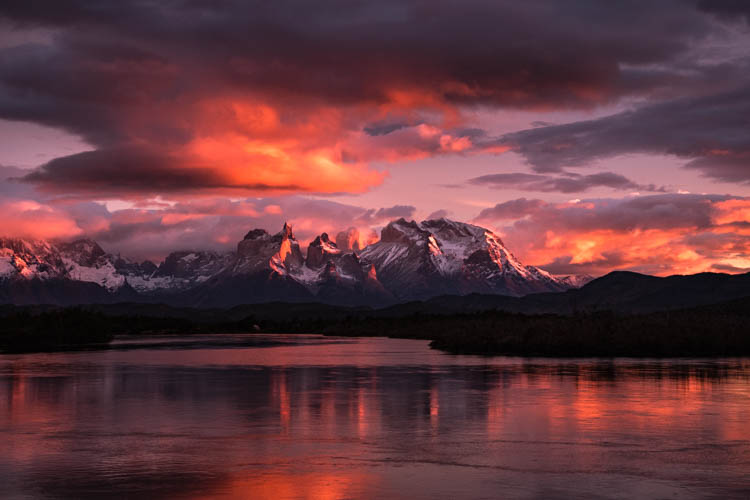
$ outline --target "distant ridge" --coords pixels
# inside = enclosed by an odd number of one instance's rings
[[[418,222],[399,219],[384,227],[379,241],[360,250],[341,249],[326,233],[321,233],[309,246],[304,255],[290,225],[286,224],[279,233],[271,234],[262,229],[251,229],[233,252],[223,254],[203,251],[174,251],[158,266],[150,261],[138,262],[107,253],[94,240],[84,239],[66,243],[0,238],[0,303],[65,305],[129,301],[140,302],[158,302],[191,307],[223,307],[272,301],[295,302],[318,302],[337,305],[381,307],[406,301],[427,299],[445,294],[462,295],[477,293],[511,296],[542,292],[561,292],[581,285],[591,278],[586,276],[555,277],[539,268],[523,265],[493,232],[482,227],[443,218]]]
[[[579,289],[573,289],[560,293],[547,293],[531,294],[521,297],[513,297],[479,294],[434,297],[425,301],[399,304],[383,310],[383,314],[400,315],[415,312],[427,314],[448,314],[492,310],[533,314],[544,313],[567,314],[602,311],[612,311],[626,313],[643,313],[709,305],[750,297],[750,273],[734,275],[721,273],[702,273],[691,275],[676,275],[665,277],[658,277],[626,271],[615,271],[591,281]]]

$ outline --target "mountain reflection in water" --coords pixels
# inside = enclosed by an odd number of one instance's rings
[[[661,498],[750,497],[750,360],[556,360],[452,356],[429,350],[423,341],[387,339],[330,339],[313,336],[223,336],[120,339],[110,351],[0,356],[0,498],[98,498],[116,496],[132,498],[496,498]]]

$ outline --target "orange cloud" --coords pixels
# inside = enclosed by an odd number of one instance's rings
[[[0,212],[2,216],[2,225],[0,229],[3,236],[9,236],[36,239],[48,239],[72,237],[81,234],[82,230],[71,216],[52,207],[30,200],[14,200],[10,201],[0,201]]]
[[[585,231],[581,232],[567,231],[548,232],[542,242],[529,245],[522,253],[524,259],[530,263],[547,264],[559,261],[562,256],[566,256],[566,263],[572,267],[579,267],[584,271],[596,274],[618,269],[639,269],[655,275],[682,274],[689,274],[711,270],[712,265],[722,261],[720,252],[714,252],[709,258],[698,253],[700,249],[680,241],[688,233],[685,229],[668,230],[654,229],[652,230],[630,230],[623,231],[605,230]]]
[[[717,212],[715,216],[715,222],[718,224],[729,224],[737,222],[750,222],[750,200],[740,199],[733,199],[721,202],[716,204]]]
[[[509,226],[498,228],[510,248],[527,263],[540,266],[556,274],[582,273],[601,274],[617,269],[628,269],[655,275],[686,274],[708,271],[743,272],[750,270],[750,200],[707,195],[687,195],[669,194],[613,199],[585,200],[579,203],[546,204],[540,200],[516,200],[515,205],[529,208],[524,212],[513,212],[518,220]]]
[[[397,92],[387,104],[367,101],[344,105],[313,101],[286,101],[274,95],[255,95],[250,92],[220,96],[185,98],[154,103],[148,110],[132,110],[122,117],[122,128],[128,130],[128,138],[117,145],[53,160],[25,179],[47,191],[82,198],[118,198],[136,201],[161,195],[165,199],[177,200],[198,195],[209,196],[275,195],[301,193],[361,193],[382,183],[387,173],[372,167],[372,162],[414,160],[437,155],[478,152],[484,150],[471,137],[444,128],[463,122],[456,106],[426,99],[407,99]],[[380,120],[396,120],[406,124],[391,132],[372,135],[366,132],[368,125]],[[419,106],[429,105],[432,112],[427,122]]]

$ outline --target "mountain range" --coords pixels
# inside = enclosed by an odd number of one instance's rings
[[[158,265],[148,261],[139,262],[106,252],[95,241],[84,239],[71,242],[36,241],[13,238],[0,238],[0,304],[52,304],[63,305],[124,302],[154,302],[193,307],[223,307],[275,301],[294,302],[315,302],[339,305],[376,307],[446,295],[488,294],[518,297],[532,293],[559,292],[580,287],[592,278],[585,276],[554,276],[539,268],[523,265],[505,246],[499,237],[490,230],[474,225],[442,218],[418,222],[401,219],[389,223],[382,230],[380,240],[363,248],[350,244],[343,232],[334,241],[324,232],[314,239],[304,253],[288,223],[275,235],[261,229],[249,230],[234,252],[180,251],[171,253]]]

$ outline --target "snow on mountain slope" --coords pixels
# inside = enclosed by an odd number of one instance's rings
[[[0,238],[0,278],[9,279],[46,279],[64,277],[66,272],[63,262],[54,246],[48,242],[39,240],[27,240],[12,238]]]
[[[574,276],[555,277],[543,270],[522,264],[504,245],[499,236],[484,228],[443,218],[418,222],[401,219],[390,223],[382,229],[380,240],[357,252],[347,238],[340,238],[347,246],[342,250],[325,232],[311,242],[304,256],[290,225],[285,224],[281,231],[273,235],[262,229],[250,230],[238,244],[236,252],[221,254],[205,251],[174,251],[158,266],[148,261],[138,262],[105,252],[96,242],[88,239],[56,244],[0,237],[0,281],[61,279],[75,282],[96,284],[112,295],[132,297],[134,293],[187,304],[222,305],[271,300],[310,300],[346,304],[383,304],[401,300],[417,300],[444,294],[486,293],[490,294],[521,295],[536,292],[559,291],[580,286],[591,278]]]
[[[128,282],[135,289],[141,291],[154,291],[167,290],[172,291],[185,290],[204,282],[220,272],[228,265],[231,259],[231,254],[222,254],[206,251],[181,251],[170,253],[161,265],[156,268],[149,274],[141,272],[128,276]]]
[[[6,249],[0,249],[0,279],[7,278],[9,277],[17,271],[15,266],[13,264],[12,253]]]
[[[238,245],[237,252],[231,262],[204,287],[216,296],[226,295],[230,286],[237,287],[238,280],[242,280],[243,287],[253,285],[252,289],[242,293],[255,295],[267,290],[267,301],[286,290],[290,293],[290,300],[304,299],[305,295],[311,300],[353,305],[390,303],[394,299],[378,282],[373,268],[361,263],[354,252],[342,252],[326,233],[321,234],[308,246],[306,258],[302,252],[299,243],[294,236],[291,225],[285,224],[279,233],[272,235],[262,229],[252,229]],[[209,300],[207,291],[201,295]]]
[[[147,293],[157,291],[174,291],[188,288],[207,279],[225,266],[229,258],[210,252],[174,252],[159,267],[148,261],[140,263],[119,256],[106,253],[94,240],[84,239],[54,245],[50,242],[0,238],[0,279],[41,279],[60,278],[74,281],[96,283],[110,292],[115,292],[127,284],[138,292]]]
[[[96,283],[111,291],[117,290],[125,284],[126,276],[119,274],[112,263],[107,261],[99,265],[85,266],[81,266],[73,260],[66,258],[62,258],[68,271],[70,279],[81,281]]]
[[[242,241],[238,243],[237,252],[235,257],[223,272],[232,275],[249,275],[264,272],[271,271],[280,276],[286,276],[304,264],[304,259],[299,244],[294,236],[291,226],[285,223],[281,232],[273,235],[262,229],[255,229],[248,232]]]
[[[362,261],[374,264],[382,283],[401,298],[422,298],[445,293],[494,293],[514,295],[546,291],[561,291],[570,287],[544,271],[530,266],[524,266],[503,244],[499,237],[485,228],[442,218],[418,223],[401,219],[392,222],[383,229],[380,241],[365,248],[361,254]]]
[[[83,239],[68,243],[63,243],[57,246],[69,278],[73,280],[96,283],[110,291],[114,291],[125,285],[125,276],[119,273],[113,262],[112,256],[108,254],[93,240]]]
[[[558,276],[555,278],[560,282],[565,284],[571,288],[579,288],[583,286],[594,279],[594,277],[587,274],[580,275],[576,275]]]
[[[342,253],[337,244],[330,240],[327,233],[323,233],[315,239],[308,247],[307,257],[305,262],[305,266],[310,269],[318,269],[329,261],[337,259]]]

